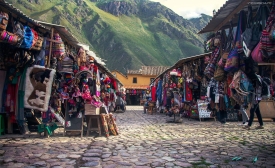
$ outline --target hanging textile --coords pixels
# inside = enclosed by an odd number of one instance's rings
[[[162,100],[162,80],[161,78],[158,82],[158,86],[156,91],[157,95],[157,99],[159,102],[160,104]]]
[[[6,71],[4,71],[0,70],[0,79],[2,79],[0,83],[0,112],[4,112],[2,110],[3,101],[2,97],[5,96],[3,94],[4,90],[5,80],[3,79],[6,79]]]
[[[28,68],[26,74],[25,86],[24,107],[27,108],[36,109],[42,111],[47,111],[51,94],[52,85],[54,76],[56,71],[53,69],[48,69],[42,66],[34,65],[36,66],[30,67]]]
[[[188,101],[192,101],[193,99],[192,91],[189,87],[187,82],[185,82],[186,88],[185,87],[186,95],[185,93],[186,97],[185,96],[186,99],[184,100]]]
[[[156,101],[156,87],[154,85],[151,89],[151,95],[152,101]]]
[[[163,106],[166,106],[167,102],[166,100],[167,96],[167,88],[164,88],[163,91]]]
[[[22,76],[20,78],[18,93],[18,112],[16,116],[17,123],[21,125],[23,125],[25,115],[24,117],[24,102],[25,90],[25,86],[26,72],[28,68],[27,66],[26,66],[23,71]]]

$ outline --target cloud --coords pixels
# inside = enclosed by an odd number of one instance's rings
[[[208,15],[213,16],[213,10],[217,10],[216,11],[227,1],[225,0],[213,0],[210,2],[211,1],[201,0],[152,0],[150,1],[158,2],[174,11],[176,13],[185,18],[199,17],[201,13],[207,14]]]

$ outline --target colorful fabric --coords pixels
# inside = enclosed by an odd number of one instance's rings
[[[185,100],[188,101],[192,101],[193,99],[192,91],[189,87],[187,81],[186,83],[186,89],[185,87],[186,95],[185,99],[186,98]]]
[[[161,104],[162,100],[162,84],[163,82],[161,78],[158,82],[156,93],[157,95],[157,99]]]
[[[117,128],[116,122],[112,113],[110,113],[109,116],[109,118],[111,121],[118,136],[119,132],[118,127]]]
[[[151,89],[151,95],[152,101],[156,101],[156,87],[154,85]]]
[[[108,127],[111,133],[116,136],[117,134],[117,133],[114,126],[113,122],[111,118],[113,117],[109,116],[109,114],[107,114],[106,117],[108,125]]]
[[[30,67],[28,68],[26,74],[25,86],[24,107],[38,110],[43,111],[47,111],[51,94],[52,85],[54,76],[56,71],[53,69],[48,69],[42,66],[34,65],[36,66]]]
[[[17,119],[18,124],[23,125],[25,115],[24,117],[24,104],[25,88],[25,84],[26,72],[28,67],[26,66],[23,71],[22,76],[21,75],[19,84],[18,93],[18,108],[17,112],[18,112],[16,116],[16,121]]]
[[[100,116],[102,123],[103,130],[105,131],[106,137],[109,137],[109,132],[107,118],[107,114],[100,114]]]
[[[65,47],[63,42],[59,34],[57,33],[55,33],[54,36],[54,40],[61,42],[59,43],[54,43],[52,47],[52,50],[53,56],[58,57],[62,56],[65,52]]]
[[[2,105],[4,98],[3,99],[4,95],[4,90],[5,82],[1,81],[3,82],[0,82],[0,112],[4,112],[2,110]],[[0,78],[3,80],[5,80],[6,76],[6,71],[4,71],[0,70]]]

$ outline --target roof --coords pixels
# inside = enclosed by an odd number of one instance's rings
[[[123,87],[127,89],[138,89],[145,90],[150,86],[146,85],[124,85]]]
[[[128,69],[127,74],[134,74],[149,75],[155,76],[160,74],[164,71],[170,67],[166,66],[142,66],[140,70],[129,70]]]
[[[142,75],[142,70],[141,69],[139,70],[127,70],[127,75],[130,74],[138,74]]]
[[[47,30],[51,30],[51,28],[54,28],[59,34],[63,41],[65,41],[73,46],[77,46],[82,47],[86,50],[89,50],[89,46],[84,44],[80,43],[77,38],[72,35],[64,26],[50,23],[40,21],[32,19],[26,15],[21,11],[13,6],[13,5],[8,3],[3,0],[0,0],[0,9],[8,13],[12,13],[14,18],[22,18],[28,22],[36,26],[38,26],[42,28]],[[94,52],[90,51],[88,51],[90,55],[94,57],[96,61],[99,65],[98,66],[102,68],[108,75],[109,76],[117,80],[120,85],[124,85],[104,66],[106,64],[100,59],[102,58],[97,57]]]
[[[0,7],[1,11],[9,13],[11,13],[14,18],[19,18],[21,22],[22,20],[20,19],[22,19],[27,22],[35,26],[37,26],[41,28],[45,28],[44,29],[46,28],[40,24],[40,23],[33,19],[28,16],[18,9],[16,8],[11,4],[10,4],[7,2],[3,0],[0,0]]]
[[[248,3],[249,4],[251,4],[253,12],[254,11],[256,11],[259,6],[259,2],[260,3],[262,2],[258,0],[227,0],[225,3],[216,13],[204,28],[198,32],[199,34],[209,32],[215,32],[219,30],[229,28],[230,24],[229,26],[230,19],[235,27],[236,26],[238,21],[238,13],[242,10],[248,11],[247,10]],[[272,4],[272,0],[266,0],[268,1],[267,4]]]
[[[71,45],[73,46],[77,46],[81,47],[82,46],[83,48],[87,48],[87,45],[81,44],[76,37],[75,37],[67,30],[65,26],[55,24],[39,21],[37,19],[37,22],[41,24],[47,28],[47,29],[51,30],[51,28],[54,28],[59,34],[63,41],[65,41]],[[89,50],[89,47],[88,48]]]
[[[182,66],[183,63],[195,60],[202,58],[203,58],[208,55],[211,55],[211,52],[207,53],[204,53],[202,54],[189,57],[188,57],[181,59],[178,61],[172,66],[164,71],[155,78],[152,82],[152,83],[156,81],[155,80],[161,76],[169,71],[171,71],[171,70],[179,67]]]

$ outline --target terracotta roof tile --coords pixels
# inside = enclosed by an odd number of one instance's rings
[[[128,69],[127,74],[134,74],[149,75],[156,75],[156,76],[160,74],[169,68],[170,67],[164,66],[142,66],[140,70],[129,70]]]

